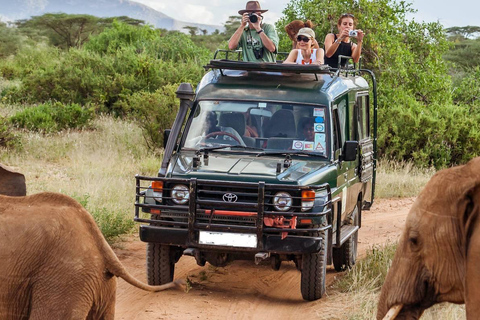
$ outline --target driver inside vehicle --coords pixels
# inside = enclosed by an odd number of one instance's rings
[[[234,141],[238,142],[242,145],[244,145],[243,140],[237,131],[231,127],[217,126],[218,122],[216,113],[213,111],[208,111],[206,115],[205,121],[205,125],[203,134],[206,138],[210,138],[226,140]]]

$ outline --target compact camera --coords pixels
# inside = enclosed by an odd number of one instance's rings
[[[258,16],[257,14],[253,13],[249,13],[248,15],[250,22],[255,23],[257,22],[259,17]]]
[[[357,37],[358,33],[358,31],[356,30],[350,30],[349,33],[349,37]]]

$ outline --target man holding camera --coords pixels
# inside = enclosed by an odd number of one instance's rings
[[[229,50],[235,50],[239,47],[242,49],[244,61],[253,62],[276,62],[276,56],[279,39],[274,26],[266,23],[262,23],[263,17],[261,14],[269,10],[262,10],[258,1],[248,1],[246,5],[246,9],[238,12],[242,17],[241,25],[239,27],[229,40]]]

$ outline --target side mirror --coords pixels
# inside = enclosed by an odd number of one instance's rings
[[[165,150],[166,146],[168,139],[170,135],[171,129],[165,129],[163,135],[163,146]]]
[[[346,141],[344,145],[343,151],[342,154],[342,160],[347,161],[354,161],[357,157],[358,148],[359,144],[358,141]]]

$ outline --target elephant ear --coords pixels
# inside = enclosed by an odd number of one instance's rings
[[[464,222],[465,260],[465,278],[464,282],[465,290],[465,302],[468,319],[470,314],[472,318],[477,317],[480,311],[480,267],[480,181],[477,181],[476,185],[467,192],[465,198]]]

